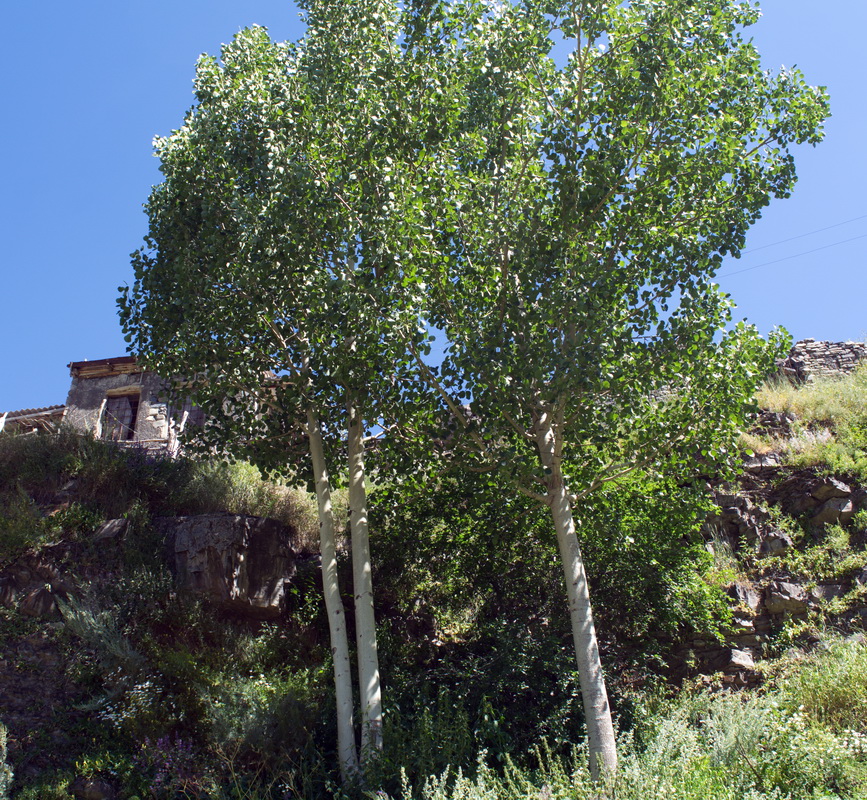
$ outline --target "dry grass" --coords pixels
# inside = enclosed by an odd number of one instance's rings
[[[772,452],[780,453],[787,464],[798,468],[815,467],[843,474],[849,474],[867,477],[867,364],[855,372],[837,379],[825,379],[796,387],[783,380],[770,381],[759,390],[756,400],[761,408],[780,413],[788,413],[794,417],[791,437],[745,433],[740,436],[740,449],[762,455]]]
[[[838,379],[826,379],[796,387],[784,380],[776,380],[766,383],[759,391],[756,399],[761,408],[777,412],[789,412],[799,420],[813,427],[817,426],[835,427],[867,415],[867,364],[854,372]]]

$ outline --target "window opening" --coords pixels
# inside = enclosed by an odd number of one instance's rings
[[[129,441],[134,439],[135,433],[135,427],[140,398],[134,394],[114,397],[108,397],[106,401],[103,428],[103,438],[114,441]]]

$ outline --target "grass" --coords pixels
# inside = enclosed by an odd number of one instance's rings
[[[135,449],[124,449],[65,429],[57,434],[21,435],[0,435],[0,562],[16,556],[29,547],[37,546],[57,537],[88,533],[106,519],[123,518],[138,519],[143,508],[148,516],[226,512],[273,517],[297,528],[299,549],[312,553],[317,548],[318,530],[314,500],[307,492],[268,480],[255,467],[243,462],[232,463],[166,459]],[[345,498],[336,497],[337,514],[345,513]]]
[[[808,423],[830,427],[841,426],[863,417],[867,411],[867,367],[863,366],[853,372],[836,379],[821,379],[814,382],[796,386],[785,380],[768,381],[759,391],[756,399],[761,408],[773,411],[790,413],[800,420]]]
[[[619,771],[615,784],[602,792],[590,782],[584,748],[575,748],[570,759],[555,756],[542,744],[522,766],[509,761],[503,770],[495,770],[481,757],[473,775],[451,770],[427,780],[419,790],[405,783],[401,800],[420,796],[425,800],[517,800],[566,798],[608,800],[791,800],[810,798],[861,800],[867,796],[867,722],[863,712],[867,698],[867,648],[854,642],[835,640],[811,656],[787,662],[778,669],[769,690],[728,695],[686,691],[673,701],[656,705],[639,729],[621,734]]]
[[[761,409],[790,414],[794,418],[791,436],[764,435],[748,432],[741,435],[740,445],[743,450],[763,454],[771,452],[782,453],[785,463],[796,468],[810,467],[867,480],[867,364],[850,374],[834,379],[821,379],[812,383],[795,386],[784,380],[769,381],[759,390],[756,400]]]

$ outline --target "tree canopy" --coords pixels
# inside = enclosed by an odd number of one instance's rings
[[[183,388],[211,412],[211,440],[274,465],[320,430],[335,454],[347,444],[343,431],[361,414],[369,430],[398,418],[408,439],[436,435],[428,405],[418,403],[417,386],[426,383],[461,433],[444,439],[466,466],[512,484],[550,508],[564,568],[595,775],[616,770],[613,734],[575,524],[593,491],[637,469],[695,472],[725,456],[757,382],[782,339],[766,343],[750,325],[730,327],[732,303],[712,281],[726,254],[738,255],[748,229],[772,197],[786,197],[796,181],[791,145],[819,142],[828,108],[825,91],[808,86],[797,70],[768,74],[740,30],[756,21],[759,10],[740,0],[605,0],[409,3],[362,0],[352,3],[315,2],[307,5],[308,35],[296,45],[273,45],[262,28],[243,32],[224,49],[222,63],[203,56],[197,73],[197,104],[182,128],[156,143],[165,178],[148,203],[151,233],[135,260],[136,284],[121,300],[122,319],[133,349],[164,374],[186,376]],[[431,360],[428,324],[442,332],[446,355]]]

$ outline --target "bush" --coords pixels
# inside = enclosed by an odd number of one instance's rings
[[[436,705],[440,690],[461,699],[478,747],[486,747],[492,760],[524,752],[543,736],[556,748],[563,748],[583,726],[581,697],[574,662],[562,575],[553,528],[546,510],[515,493],[491,490],[480,477],[464,475],[443,480],[419,494],[400,487],[381,487],[371,497],[371,521],[375,599],[380,626],[380,654],[384,680],[399,717],[410,721]],[[667,645],[684,627],[712,633],[729,614],[722,590],[704,579],[713,562],[696,533],[708,501],[690,487],[671,487],[646,478],[613,488],[580,510],[582,544],[607,665],[621,675],[640,678],[663,668]],[[631,708],[621,701],[616,679],[612,683],[612,700],[625,725]],[[471,753],[460,765],[473,767]],[[487,725],[492,713],[502,724]]]
[[[784,452],[788,463],[797,467],[820,467],[831,473],[852,475],[863,480],[867,478],[867,366],[863,365],[854,372],[840,378],[818,380],[814,383],[794,387],[786,381],[775,381],[765,385],[758,394],[757,401],[761,407],[778,412],[788,412],[797,418],[792,439],[773,442],[775,448]],[[754,439],[747,444],[758,444],[760,449],[765,449],[762,443]]]
[[[834,734],[843,734],[851,730],[867,736],[867,647],[852,641],[833,640],[830,644],[783,670],[781,682],[783,686],[782,697],[788,709],[801,711],[812,723],[829,728]]]
[[[641,731],[621,734],[619,744],[620,760],[616,782],[604,792],[590,782],[585,749],[576,747],[568,757],[554,753],[542,743],[520,765],[509,761],[502,770],[494,770],[482,757],[473,773],[448,769],[425,783],[420,793],[414,793],[410,780],[405,780],[401,796],[406,800],[419,795],[425,800],[524,800],[528,798],[575,798],[581,800],[604,797],[628,800],[787,800],[798,798],[823,798],[835,800],[863,798],[867,789],[867,741],[849,731],[841,735],[813,720],[806,712],[789,709],[785,692],[778,690],[762,695],[753,694],[733,695],[686,694],[652,716]],[[805,667],[801,679],[813,687],[822,677]]]

